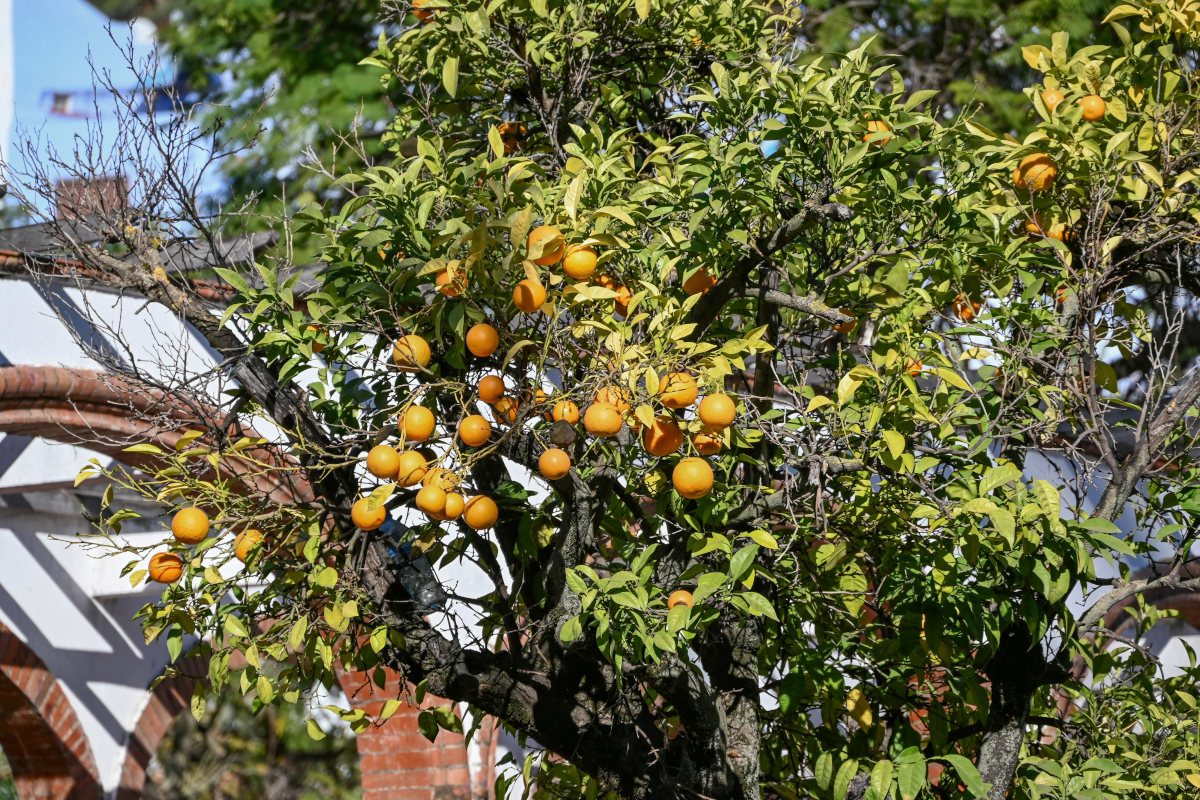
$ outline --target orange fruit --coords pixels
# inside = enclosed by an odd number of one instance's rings
[[[869,141],[874,133],[888,132],[892,129],[886,122],[879,120],[870,120],[865,123],[867,132],[862,138],[863,141]],[[891,136],[884,136],[875,140],[873,143],[882,146],[886,145],[890,140]]]
[[[181,577],[183,569],[183,562],[180,556],[174,553],[166,552],[161,552],[153,555],[149,561],[148,570],[149,577],[152,581],[165,584],[175,583]]]
[[[551,417],[553,421],[565,421],[573,425],[579,421],[580,417],[579,408],[574,402],[567,400],[557,401],[551,412]]]
[[[686,294],[693,295],[700,293],[705,293],[716,283],[716,279],[708,271],[706,267],[701,267],[683,282],[683,288]]]
[[[624,315],[627,313],[627,305],[631,302],[633,295],[632,291],[626,285],[619,285],[614,289],[617,295],[615,299],[618,312]]]
[[[543,452],[539,459],[539,471],[546,478],[550,480],[557,480],[567,475],[571,467],[571,461],[569,455],[560,448],[550,448]]]
[[[412,0],[413,15],[422,23],[426,24],[433,20],[435,11],[430,10],[424,10],[423,7],[429,0]]]
[[[705,460],[697,457],[685,457],[675,467],[672,474],[672,482],[675,489],[682,496],[691,499],[698,499],[707,495],[713,486],[714,476],[711,468]]]
[[[668,609],[672,609],[677,605],[682,604],[689,607],[693,607],[693,596],[690,591],[681,589],[671,593],[667,601]]]
[[[452,278],[449,269],[444,269],[436,274],[435,283],[440,293],[449,297],[455,297],[462,293],[467,287],[467,276],[465,272],[459,271]]]
[[[432,435],[435,425],[435,417],[431,410],[423,406],[414,405],[401,415],[399,422],[399,427],[403,432],[405,439],[409,441],[420,442],[427,440]]]
[[[179,542],[189,545],[198,544],[206,538],[210,529],[210,523],[208,515],[200,509],[195,507],[188,507],[180,510],[173,518],[171,527],[174,538]]]
[[[686,373],[680,372],[672,372],[664,376],[660,382],[659,395],[660,402],[667,408],[678,409],[685,408],[693,403],[698,395],[698,387],[694,378]]]
[[[427,460],[419,451],[409,450],[399,454],[398,465],[395,478],[402,487],[409,487],[415,485],[421,481],[428,471]]]
[[[1064,223],[1060,222],[1050,226],[1046,233],[1046,237],[1063,242],[1070,242],[1074,237],[1073,231]]]
[[[352,520],[356,526],[365,531],[377,529],[386,521],[388,515],[386,507],[381,504],[375,509],[368,508],[368,498],[361,498],[352,505]]]
[[[593,402],[600,404],[608,404],[615,407],[622,413],[628,412],[631,407],[631,400],[630,393],[622,387],[611,385],[601,389],[594,397]]]
[[[1046,89],[1041,94],[1042,101],[1050,112],[1054,112],[1058,104],[1062,102],[1065,98],[1064,94],[1060,91],[1056,89]]]
[[[540,309],[546,300],[546,289],[539,283],[530,279],[525,279],[518,283],[513,292],[513,302],[519,310],[528,313],[533,313]]]
[[[1106,103],[1100,96],[1092,94],[1086,96],[1079,101],[1082,112],[1083,119],[1094,122],[1103,118],[1106,112]]]
[[[955,299],[953,308],[956,317],[963,322],[968,322],[977,316],[982,306],[981,303],[970,300],[966,295],[959,293]]]
[[[477,386],[477,391],[481,400],[486,403],[493,404],[503,396],[505,392],[505,386],[502,378],[494,375],[488,375],[480,379]]]
[[[702,455],[713,455],[719,452],[723,445],[721,438],[714,433],[706,430],[696,433],[693,438],[693,445],[698,453]]]
[[[458,430],[459,437],[466,445],[474,447],[484,445],[488,440],[491,433],[491,425],[483,416],[475,414],[464,417],[460,422]]]
[[[1013,183],[1019,189],[1028,189],[1034,192],[1043,190],[1049,187],[1055,179],[1057,174],[1057,165],[1046,153],[1036,152],[1025,156],[1012,174]]]
[[[366,463],[368,471],[376,477],[384,479],[394,479],[400,464],[400,456],[396,449],[388,445],[381,444],[374,447],[368,452]]]
[[[841,308],[840,313],[852,318],[845,322],[834,324],[832,326],[836,333],[847,335],[857,326],[857,316],[849,309],[845,308]]]
[[[427,341],[419,335],[411,334],[402,337],[394,344],[393,355],[393,361],[402,371],[411,372],[416,372],[423,368],[427,367],[431,359],[431,350]]]
[[[465,498],[460,494],[456,492],[447,492],[445,504],[442,513],[442,517],[447,520],[455,520],[463,513],[465,506]]]
[[[654,456],[663,457],[675,453],[682,445],[684,437],[683,433],[674,419],[666,415],[658,415],[650,426],[646,427],[642,435],[643,446],[647,452]]]
[[[450,470],[443,468],[434,468],[429,470],[421,482],[423,486],[435,486],[446,492],[449,492],[458,487],[458,477]]]
[[[483,358],[492,355],[498,347],[499,343],[498,331],[492,325],[485,323],[478,323],[469,329],[465,338],[466,347],[473,355]]]
[[[516,421],[518,413],[518,403],[513,397],[503,396],[498,399],[492,406],[498,420],[510,424]]]
[[[306,330],[314,332],[315,336],[320,337],[324,336],[325,332],[321,326],[312,324],[306,326]],[[312,351],[317,354],[324,352],[326,344],[318,340],[312,341]]]
[[[418,508],[427,514],[434,516],[442,513],[446,506],[447,494],[442,488],[432,485],[427,485],[417,492],[415,501]]]
[[[1031,216],[1026,218],[1024,225],[1025,232],[1032,236],[1037,236],[1044,235],[1046,228],[1044,217],[1040,212],[1036,212]]]
[[[923,361],[916,359],[910,357],[905,360],[905,370],[911,377],[918,377],[921,373],[923,369]]]
[[[724,394],[712,394],[707,396],[699,403],[698,414],[701,421],[712,430],[719,431],[731,425],[736,417],[736,405],[730,397]]]
[[[498,127],[498,131],[502,138],[504,153],[511,154],[519,148],[521,141],[527,134],[527,127],[523,124],[512,122],[502,122]]]
[[[467,525],[476,530],[480,530],[492,527],[498,519],[498,508],[492,499],[483,495],[472,497],[466,504],[463,513],[463,518]]]
[[[551,226],[543,225],[533,229],[530,233],[527,240],[527,251],[532,252],[537,244],[541,245],[541,253],[537,258],[533,258],[534,263],[543,266],[549,266],[557,263],[563,258],[565,245],[561,231]]]
[[[573,244],[567,247],[562,266],[564,274],[576,280],[585,280],[593,274],[597,265],[597,256],[593,248],[579,244]]]
[[[261,531],[257,529],[248,529],[238,534],[234,543],[236,557],[244,563],[247,561],[250,551],[256,546],[263,541],[264,537]]]
[[[587,430],[594,435],[603,438],[614,436],[620,430],[622,423],[622,413],[617,407],[608,403],[598,402],[590,405],[584,416],[584,425]]]

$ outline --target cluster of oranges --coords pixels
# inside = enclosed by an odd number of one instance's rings
[[[211,527],[210,518],[202,509],[194,507],[185,507],[173,516],[171,528],[174,539],[183,546],[194,546],[200,544],[208,537]],[[148,574],[152,581],[167,584],[176,582],[182,575],[184,565],[182,557],[174,552],[165,551],[154,554],[149,561]],[[264,538],[262,532],[253,528],[248,528],[239,533],[234,540],[234,554],[241,562],[247,562],[252,550],[261,544]]]

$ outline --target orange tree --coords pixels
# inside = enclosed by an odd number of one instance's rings
[[[1161,615],[1152,598],[1198,587],[1192,554],[1199,506],[1192,453],[1200,372],[1194,368],[1198,233],[1194,10],[1183,1],[1118,6],[1110,22],[1121,47],[1073,49],[1063,35],[1024,51],[1042,81],[1027,92],[1037,129],[1021,142],[931,109],[886,62],[799,47],[799,6],[734,1],[427,0],[367,58],[401,102],[387,141],[417,140],[417,152],[338,179],[354,196],[343,208],[308,210],[299,221],[326,241],[315,282],[303,284],[281,264],[218,271],[238,296],[215,310],[156,266],[153,239],[119,226],[107,251],[78,247],[77,258],[180,313],[221,356],[214,395],[196,378],[161,387],[198,417],[174,452],[139,444],[144,471],[106,470],[116,482],[177,507],[175,537],[150,576],[170,585],[143,613],[148,637],[163,636],[176,656],[194,633],[216,685],[234,682],[261,704],[293,702],[336,667],[400,669],[417,688],[496,719],[556,755],[537,770],[537,792],[630,797],[785,798],[1189,796],[1200,777],[1194,666],[1170,678],[1141,638]],[[421,714],[427,735],[462,724],[449,705]],[[138,555],[125,570],[138,583],[148,554],[111,537],[104,545]],[[110,534],[129,514],[115,511],[102,524]],[[357,728],[372,723],[361,710],[343,712]]]

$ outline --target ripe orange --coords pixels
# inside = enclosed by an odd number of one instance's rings
[[[416,499],[416,505],[422,511],[432,516],[441,514],[446,507],[447,493],[438,486],[427,485],[417,492]]]
[[[460,494],[456,492],[448,492],[446,495],[446,501],[442,513],[442,517],[446,520],[454,520],[461,516],[465,507],[465,498]]]
[[[486,403],[493,404],[503,396],[505,392],[505,386],[502,378],[494,375],[487,375],[480,379],[477,386],[478,393],[481,400]]]
[[[189,545],[198,544],[206,538],[210,529],[210,523],[208,515],[200,509],[195,507],[186,507],[176,513],[172,521],[172,532],[175,539],[180,542]]]
[[[549,480],[557,480],[567,475],[571,467],[571,461],[569,455],[560,448],[550,448],[543,452],[539,459],[539,472]]]
[[[629,412],[631,406],[631,397],[629,392],[625,388],[613,385],[604,387],[594,395],[593,403],[614,405],[621,413]]]
[[[693,596],[691,592],[687,590],[680,589],[672,593],[669,597],[667,603],[668,609],[672,609],[677,605],[682,604],[689,607],[693,607]]]
[[[248,529],[238,534],[234,541],[235,554],[238,559],[244,563],[247,561],[250,551],[256,546],[263,541],[264,537],[261,531],[257,529]]]
[[[518,283],[513,292],[513,302],[519,310],[528,313],[533,313],[540,309],[546,300],[546,290],[541,284],[530,279],[525,279]]]
[[[964,294],[959,293],[955,299],[953,308],[956,317],[963,322],[968,322],[977,316],[982,306],[981,303],[971,300]]]
[[[510,154],[517,150],[520,145],[521,141],[527,134],[527,128],[524,124],[513,122],[502,122],[498,127],[498,131],[502,138],[504,154]]]
[[[1025,156],[1011,175],[1013,182],[1017,189],[1028,189],[1033,192],[1041,191],[1049,187],[1054,181],[1057,175],[1057,165],[1046,153],[1036,152]]]
[[[562,265],[564,273],[575,280],[585,280],[593,274],[597,265],[597,256],[593,248],[579,244],[573,244],[567,247],[565,257]]]
[[[407,441],[421,442],[426,440],[432,435],[435,425],[435,419],[432,411],[424,406],[414,405],[400,416],[399,425]]]
[[[868,120],[865,125],[867,132],[862,138],[862,141],[869,141],[873,134],[887,132],[891,130],[890,125],[881,120]],[[882,147],[890,141],[891,136],[884,136],[875,140],[874,144]]]
[[[413,15],[422,23],[427,24],[433,20],[435,12],[431,10],[423,10],[423,6],[426,4],[427,0],[412,0]]]
[[[1044,217],[1040,212],[1036,212],[1031,216],[1026,218],[1024,225],[1025,232],[1032,236],[1039,236],[1044,235],[1046,228]]]
[[[633,295],[632,291],[626,285],[620,285],[615,288],[617,294],[616,301],[616,308],[617,312],[624,316],[628,314],[628,306],[632,299]]]
[[[1047,237],[1053,239],[1063,242],[1069,242],[1075,237],[1073,232],[1066,223],[1060,222],[1052,225],[1046,233]]]
[[[361,498],[352,505],[352,520],[356,526],[365,531],[369,531],[379,528],[387,519],[387,509],[382,504],[373,510],[368,508],[368,498]]]
[[[423,479],[428,470],[426,458],[419,452],[414,450],[409,450],[399,454],[398,465],[395,477],[400,486],[409,487],[415,485]]]
[[[325,331],[320,325],[311,324],[306,326],[306,330],[314,332],[315,336],[320,337],[324,335]],[[312,342],[312,351],[319,354],[324,351],[326,345],[317,339]]]
[[[698,499],[707,495],[713,486],[714,476],[711,468],[705,460],[697,457],[685,457],[675,467],[672,474],[672,482],[675,489],[682,496],[691,499]]]
[[[615,406],[608,403],[597,402],[589,406],[584,416],[584,425],[587,430],[594,435],[603,438],[614,436],[620,430],[622,423],[622,412]]]
[[[686,294],[691,295],[702,293],[706,293],[716,282],[716,278],[709,273],[706,267],[702,267],[683,282],[683,288]]]
[[[923,361],[916,359],[910,357],[905,360],[905,370],[911,377],[918,377],[921,373],[923,369]]]
[[[660,383],[659,398],[664,407],[675,409],[682,409],[692,404],[698,396],[698,387],[694,378],[686,373],[680,372],[672,372],[664,376]]]
[[[845,322],[835,324],[831,325],[838,334],[847,335],[857,326],[857,316],[849,309],[845,308],[841,308],[840,313],[850,317],[851,319]]]
[[[527,249],[531,254],[536,244],[541,244],[541,255],[532,259],[534,263],[543,266],[549,266],[557,263],[563,258],[565,246],[564,240],[560,231],[552,226],[543,225],[534,229],[530,233],[527,240]]]
[[[149,561],[148,574],[151,580],[159,583],[168,584],[174,583],[182,576],[183,564],[181,557],[175,553],[161,552],[153,555]]]
[[[483,495],[472,497],[466,504],[463,514],[463,518],[467,525],[476,530],[480,530],[492,527],[498,519],[498,508],[492,499]]]
[[[684,437],[683,432],[672,417],[665,415],[658,415],[650,426],[646,427],[642,435],[643,446],[649,454],[659,457],[664,457],[675,453],[682,445]]]
[[[1050,112],[1054,112],[1057,105],[1062,102],[1065,98],[1064,94],[1060,91],[1056,89],[1048,89],[1041,92],[1041,97],[1045,105]]]
[[[574,402],[567,400],[563,400],[556,403],[553,408],[551,414],[552,421],[560,421],[564,420],[572,425],[578,422],[580,418],[579,408]]]
[[[513,397],[503,396],[498,399],[492,406],[498,420],[510,424],[516,421],[518,413],[518,403]]]
[[[396,449],[388,445],[381,444],[374,447],[368,452],[366,463],[368,471],[376,477],[384,479],[395,479],[400,463],[400,456]]]
[[[433,468],[428,471],[422,481],[422,486],[435,486],[446,492],[449,492],[457,488],[459,482],[457,475],[448,469],[442,468]]]
[[[395,343],[393,351],[393,361],[402,371],[411,372],[416,372],[423,368],[427,367],[431,359],[431,350],[427,341],[419,335],[411,334],[402,337]]]
[[[736,406],[733,400],[725,394],[712,394],[707,396],[699,403],[698,414],[701,421],[712,430],[719,431],[731,425],[736,417]]]
[[[469,329],[465,338],[466,347],[473,355],[483,358],[490,356],[495,352],[499,344],[499,335],[495,327],[486,323],[478,323]]]
[[[693,438],[693,445],[698,453],[702,455],[713,455],[719,452],[723,445],[721,438],[714,433],[706,430],[696,433]]]
[[[458,430],[459,436],[465,445],[476,447],[485,444],[489,439],[491,432],[491,425],[483,416],[475,414],[464,417],[460,422]]]
[[[440,293],[449,297],[455,297],[462,293],[467,287],[467,276],[465,272],[457,271],[452,280],[449,269],[444,269],[436,274],[435,283]]]
[[[1098,121],[1103,118],[1106,112],[1106,103],[1100,96],[1092,94],[1086,96],[1079,101],[1082,112],[1083,119],[1093,122]]]

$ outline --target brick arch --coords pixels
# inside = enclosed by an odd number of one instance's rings
[[[196,682],[205,678],[208,668],[207,662],[201,657],[190,657],[175,664],[177,676],[162,680],[151,693],[149,699],[128,739],[125,759],[115,800],[136,800],[141,797],[145,784],[147,767],[168,729],[178,715],[188,709]]]
[[[102,795],[96,764],[85,733],[65,693],[41,660],[19,637],[0,622],[0,745],[10,765],[19,800],[98,800]]]
[[[125,452],[131,444],[150,442],[171,451],[184,433],[205,427],[197,416],[199,410],[166,393],[113,374],[46,366],[0,366],[0,432],[36,437],[85,447],[137,468],[153,462],[153,455]],[[222,456],[222,467],[242,476],[245,481],[277,503],[312,499],[312,489],[305,478],[291,470],[287,457],[267,448],[251,448],[246,454],[259,462],[278,464],[282,469],[267,475],[247,460],[231,454]],[[254,430],[243,430],[243,436],[258,437]]]

